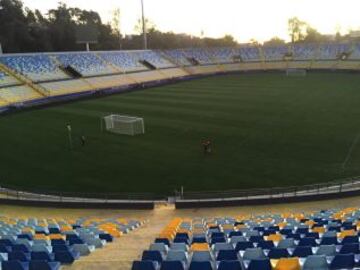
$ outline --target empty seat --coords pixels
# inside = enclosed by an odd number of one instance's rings
[[[272,269],[271,264],[269,259],[265,258],[263,259],[261,259],[251,260],[247,269],[248,270],[270,270]]]
[[[72,251],[59,251],[55,253],[55,260],[58,261],[63,264],[72,264],[75,260],[79,259],[80,255],[78,252]]]
[[[29,264],[29,270],[56,270],[60,269],[60,263],[58,262],[50,262],[43,260],[37,260],[33,261],[32,259]]]
[[[54,261],[55,258],[53,253],[49,253],[42,251],[40,252],[31,252],[31,260],[39,260]]]
[[[142,255],[142,260],[148,260],[155,261],[159,263],[162,263],[163,259],[163,257],[160,251],[154,250],[146,250],[148,251],[144,251]]]
[[[29,263],[27,262],[22,262],[17,260],[14,260],[10,261],[2,261],[1,264],[2,267],[0,268],[3,270],[28,270],[29,268]]]
[[[235,248],[235,249],[237,252],[241,250],[245,250],[249,248],[253,248],[254,246],[255,245],[251,242],[237,242]]]
[[[185,266],[184,266],[183,262],[179,261],[164,261],[161,265],[161,266],[160,270],[185,270]]]
[[[168,246],[163,243],[152,243],[150,246],[149,250],[156,250],[162,252],[164,254],[166,254],[168,250]]]
[[[302,270],[328,270],[329,268],[327,261],[325,256],[321,255],[311,255],[307,257],[304,263]]]
[[[220,250],[217,255],[216,259],[217,261],[221,261],[225,260],[227,261],[234,260],[238,260],[238,253],[234,250]],[[245,252],[246,254],[246,251]]]
[[[260,248],[248,248],[250,249],[246,249],[242,257],[243,260],[249,260],[262,259],[266,258],[266,257],[263,250]]]
[[[216,252],[217,252],[221,250],[234,250],[234,248],[232,244],[228,243],[217,243],[213,246],[213,250]]]
[[[323,237],[320,242],[320,245],[337,245],[338,243],[336,235],[335,237]]]
[[[188,246],[184,243],[171,243],[170,248],[172,250],[177,250],[186,251],[188,250]]]
[[[323,245],[319,246],[316,252],[316,255],[334,256],[336,255],[336,246],[334,245]]]
[[[277,263],[274,269],[275,270],[300,270],[301,268],[298,257],[297,259],[296,257],[293,258],[281,258]]]
[[[333,259],[330,264],[330,269],[334,270],[337,269],[353,269],[355,266],[355,258],[354,254],[337,254]]]
[[[25,253],[21,251],[13,251],[9,253],[8,256],[9,261],[12,260],[16,260],[24,262],[26,262],[30,261],[31,257],[30,259],[30,255],[29,253]]]
[[[186,252],[185,251],[177,250],[169,250],[169,251],[166,257],[166,261],[181,261],[187,263],[189,260],[189,258]]]
[[[278,243],[277,248],[287,249],[288,248],[294,248],[296,246],[293,238],[287,238],[282,240]]]
[[[360,252],[359,248],[359,244],[358,243],[354,243],[352,244],[346,244],[342,246],[340,250],[340,254],[347,254],[351,253],[355,254],[359,254]]]
[[[192,261],[190,264],[189,270],[213,270],[212,264],[208,261],[200,261],[202,262],[196,261]]]
[[[312,237],[303,237],[305,238],[301,238],[298,244],[298,246],[310,246],[314,247],[317,246],[316,239]]]
[[[214,259],[209,251],[194,251],[192,255],[191,261],[198,262],[209,261],[213,261]]]
[[[266,250],[273,248],[274,248],[274,244],[273,241],[263,241],[265,240],[258,242],[257,247],[264,249],[268,249]]]
[[[297,257],[306,257],[313,254],[312,252],[312,248],[309,246],[300,246],[296,247],[292,255],[292,256]]]
[[[285,258],[289,257],[289,253],[287,249],[281,248],[273,248],[272,250],[271,248],[268,254],[268,257],[271,259],[276,259]]]
[[[95,250],[95,247],[94,246],[90,246],[86,244],[74,244],[72,247],[74,251],[75,251],[79,252],[80,256],[86,256],[90,254]]]
[[[131,270],[157,270],[157,262],[153,261],[134,261],[132,265],[132,266]]]
[[[219,263],[218,270],[242,270],[242,267],[239,261],[237,260],[231,260],[227,261],[222,261]]]

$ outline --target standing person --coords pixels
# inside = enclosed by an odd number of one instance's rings
[[[210,139],[206,139],[205,141],[204,139],[202,143],[204,155],[210,154],[212,152],[211,145],[211,141]]]
[[[86,143],[86,138],[83,134],[80,138],[81,142],[81,146],[84,147]]]

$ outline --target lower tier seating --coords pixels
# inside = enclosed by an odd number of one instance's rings
[[[44,269],[58,270],[62,264],[71,264],[77,260],[82,256],[87,256],[97,249],[102,248],[115,239],[139,227],[142,223],[136,220],[128,220],[120,218],[108,218],[110,219],[96,218],[60,219],[39,219],[35,218],[21,219],[0,217],[0,253],[1,269],[10,270],[40,270]]]
[[[285,270],[321,270],[344,269],[359,269],[360,265],[360,208],[349,208],[340,210],[335,209],[306,213],[290,213],[259,215],[258,216],[244,215],[236,217],[203,218],[187,219],[176,218],[167,225],[147,250],[143,251],[141,259],[133,262],[132,270],[143,270],[147,269],[158,270]]]
[[[0,99],[2,99],[8,102],[9,103],[14,103],[26,101],[40,98],[42,97],[38,92],[27,86],[24,85],[20,86],[12,86],[8,87],[0,88]]]

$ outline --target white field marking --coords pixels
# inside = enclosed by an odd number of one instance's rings
[[[351,157],[352,153],[356,146],[360,138],[360,132],[359,132],[354,139],[350,147],[349,148],[347,155],[342,164],[342,169],[345,170],[347,164]]]

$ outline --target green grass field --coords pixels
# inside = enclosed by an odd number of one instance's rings
[[[185,191],[218,190],[299,185],[328,181],[349,176],[360,175],[360,144],[353,143],[360,131],[360,76],[348,74],[318,73],[302,77],[287,77],[282,74],[234,75],[207,78],[134,92],[78,102],[4,116],[0,120],[1,157],[1,184],[24,188],[51,190],[93,192],[155,192],[163,194],[170,194],[184,185]],[[147,134],[133,137],[102,133],[100,129],[100,117],[112,113],[124,114],[144,117]],[[202,138],[212,138],[214,153],[210,156],[203,156],[201,142]],[[66,125],[69,121],[72,125],[75,150],[69,151]],[[83,134],[87,137],[87,146],[81,149],[79,137]],[[352,148],[344,170],[341,166]]]

